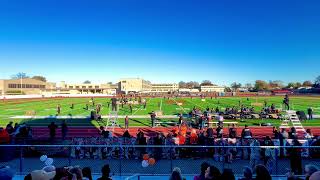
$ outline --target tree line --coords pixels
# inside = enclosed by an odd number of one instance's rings
[[[280,80],[275,80],[267,82],[268,81],[260,80],[256,80],[254,84],[248,83],[247,83],[243,85],[240,83],[234,82],[229,86],[231,87],[226,87],[226,91],[236,91],[240,89],[240,88],[244,88],[253,91],[266,91],[276,89],[290,88],[291,89],[297,89],[301,87],[315,87],[320,88],[320,74],[315,80],[314,82],[307,80],[303,82],[291,82],[287,84],[284,84],[284,82]],[[195,88],[199,88],[200,86],[204,86],[215,85],[209,80],[204,80],[200,83],[196,81],[191,81],[187,82],[181,81],[177,84],[179,84],[179,88],[188,88],[190,89]],[[38,80],[45,82],[47,82],[47,81],[46,77],[39,75],[34,76],[30,77],[25,74],[27,73],[20,72],[10,77],[13,79],[30,78]],[[91,81],[87,80],[83,82],[86,84],[91,84]]]

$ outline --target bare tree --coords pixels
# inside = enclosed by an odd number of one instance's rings
[[[203,80],[201,84],[199,85],[204,86],[213,85],[211,81],[209,80]]]
[[[43,76],[33,76],[32,79],[35,79],[40,81],[47,82],[46,78]]]
[[[237,91],[240,87],[241,89],[241,83],[239,83],[235,82],[231,84],[231,88],[235,91]]]
[[[28,78],[30,77],[25,74],[27,73],[20,72],[16,74],[11,76],[11,79],[21,79]]]

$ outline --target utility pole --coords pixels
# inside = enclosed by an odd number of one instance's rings
[[[20,78],[20,84],[21,86],[20,88],[21,92],[21,96],[22,94],[22,75]]]

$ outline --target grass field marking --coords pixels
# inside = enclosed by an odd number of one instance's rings
[[[190,101],[186,98],[187,101],[190,102],[196,106],[197,106],[203,109],[207,109],[205,108],[204,107],[197,104],[192,101]],[[202,100],[201,102],[203,102]]]
[[[162,109],[162,103],[163,99],[161,97],[160,108],[160,112]]]
[[[30,108],[31,106],[34,107],[34,106],[41,107],[46,107],[47,105],[49,106],[56,100],[50,101],[42,102],[42,100],[34,102],[33,101],[31,102],[30,103],[35,103],[33,104],[28,104],[29,103],[28,101],[27,104],[15,104],[11,105],[12,106],[18,107],[21,108],[26,107]],[[22,112],[23,114],[27,111],[29,111],[29,109],[22,109],[24,110],[17,111],[13,113],[10,112],[5,114],[10,115],[14,116],[16,112]],[[39,113],[45,111],[43,110],[39,110],[41,111],[36,111],[36,113]],[[66,99],[63,99],[62,101],[63,103],[64,104],[69,102],[63,102],[64,101],[66,101]],[[35,109],[31,109],[32,111]],[[39,106],[36,105],[40,104],[39,105]]]
[[[68,102],[58,103],[63,107],[65,108],[62,108],[61,109],[61,114],[72,114],[69,112],[76,111],[83,109],[83,107],[79,107],[83,102],[84,104],[84,101],[80,101],[79,103],[75,104],[76,105],[80,108],[76,108],[72,109],[68,106],[70,106],[70,102]],[[43,110],[42,111],[38,111],[37,113],[41,114],[46,111]],[[55,109],[55,114],[57,114],[56,108],[52,108]],[[65,111],[63,111],[63,109],[67,110]],[[74,114],[77,115],[79,114]]]
[[[4,111],[14,111],[21,110],[21,108],[16,108],[18,109],[4,109]]]
[[[130,115],[134,115],[140,110],[142,110],[143,105],[142,107],[140,104],[140,108],[137,109],[139,110],[137,110],[133,113]],[[152,98],[149,98],[146,102],[146,104],[150,104],[148,103],[150,102]]]
[[[179,104],[175,99],[174,97],[173,99],[177,105],[181,108],[182,108],[183,112],[186,113],[187,113],[185,109],[183,109],[185,108],[180,105]]]

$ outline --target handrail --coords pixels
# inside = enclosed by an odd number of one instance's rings
[[[135,177],[139,177],[138,178],[139,179],[141,178],[139,178],[141,175],[139,174],[135,174],[129,177],[125,178],[125,180],[129,180]]]
[[[129,147],[144,148],[142,147],[151,148],[320,148],[320,146],[240,146],[227,146],[229,145],[223,146],[220,145],[216,146],[201,146],[197,145],[193,146],[189,145],[174,145],[176,146],[168,145],[169,146],[163,145],[24,145],[26,144],[20,145],[13,145],[11,144],[5,145],[1,144],[0,147]]]

